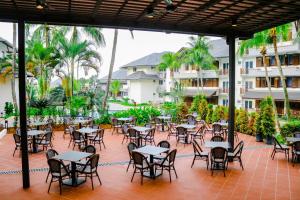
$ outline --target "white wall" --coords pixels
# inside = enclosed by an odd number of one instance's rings
[[[0,101],[0,114],[2,111],[3,115],[4,113],[5,102],[13,102],[12,97],[11,83],[10,79],[6,79],[6,81],[5,82],[1,82],[0,85],[1,96]],[[18,94],[19,94],[18,89],[18,80],[17,78],[15,82],[16,86],[15,89],[17,98],[17,102],[19,105]]]
[[[150,101],[156,103],[158,103],[160,100],[159,95],[157,91],[159,84],[158,80],[154,80],[156,81],[154,83],[153,80],[132,80],[128,81],[128,95],[129,99],[133,99],[135,102],[140,103],[147,103]]]

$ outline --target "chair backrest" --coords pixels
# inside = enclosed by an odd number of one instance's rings
[[[155,132],[155,128],[151,128],[148,133],[147,136],[152,137],[150,138],[154,138]]]
[[[215,135],[217,136],[213,136],[211,139],[211,141],[218,142],[223,142],[224,140],[225,139],[221,136]]]
[[[216,132],[221,132],[222,130],[222,126],[220,124],[216,123],[215,122],[212,126],[212,130],[214,134]]]
[[[279,142],[276,138],[277,137],[272,136],[273,138],[274,143],[274,147],[276,147],[276,145],[280,147],[282,150],[283,148]]]
[[[170,166],[174,165],[175,160],[177,151],[177,149],[173,149],[173,150],[169,152],[167,156],[165,158],[163,162],[163,163],[167,160]]]
[[[55,159],[51,158],[47,161],[48,163],[50,172],[52,173],[50,174],[55,174],[57,177],[57,174],[61,175],[62,170],[68,171],[66,167],[62,161]]]
[[[179,126],[177,127],[176,128],[178,135],[186,135],[187,133],[187,129],[183,127]]]
[[[138,152],[134,152],[134,150],[131,155],[132,155],[132,158],[134,162],[134,165],[137,167],[144,167],[144,161],[146,161],[145,164],[146,162],[149,167],[149,165],[147,159],[144,155]]]
[[[83,137],[82,133],[81,133],[77,131],[73,131],[72,133],[74,141],[75,140],[79,140],[83,139]]]
[[[293,135],[295,138],[300,138],[300,132],[294,132]]]
[[[52,132],[50,131],[49,133],[48,130],[44,136],[44,140],[47,141],[51,141],[52,139]]]
[[[88,158],[88,159],[85,165],[82,169],[83,172],[89,165],[90,169],[90,173],[91,172],[96,168],[97,169],[100,156],[98,155],[100,154],[94,154],[89,157]]]
[[[118,120],[115,118],[113,118],[111,119],[112,123],[113,126],[117,126],[118,124]]]
[[[219,161],[220,159],[224,161],[227,159],[227,150],[225,148],[221,147],[214,147],[216,148],[212,148],[211,151],[211,156],[212,160],[218,159]]]
[[[52,158],[57,155],[58,155],[58,152],[56,150],[52,149],[48,149],[46,153],[46,156],[47,160],[51,159]]]
[[[239,156],[241,156],[244,145],[244,143],[245,142],[241,141],[239,143],[235,148],[233,153],[234,155],[234,157]]]
[[[127,146],[127,147],[130,157],[132,157],[132,151],[137,148],[138,148],[137,144],[133,142],[130,142]]]
[[[129,125],[130,124],[123,124],[122,127],[122,132],[123,134],[127,134],[128,133]]]
[[[97,135],[99,138],[103,138],[104,136],[104,129],[100,129],[97,131]]]
[[[169,142],[165,140],[161,141],[157,144],[158,147],[167,148],[169,149],[171,146]]]
[[[193,140],[192,142],[195,155],[196,154],[201,154],[199,153],[203,152],[199,144],[196,140]]]
[[[196,123],[196,118],[192,115],[188,115],[187,118],[187,123],[191,125],[195,125]]]
[[[135,125],[136,123],[136,118],[135,117],[131,117],[131,124]]]
[[[85,146],[82,150],[84,152],[95,154],[96,153],[96,149],[95,146],[91,145],[89,145]]]
[[[155,123],[156,124],[160,124],[161,122],[161,120],[160,119],[156,117],[155,119],[154,117]]]
[[[138,132],[134,129],[132,128],[130,128],[126,131],[128,131],[129,137],[137,137],[138,136]]]
[[[292,146],[294,151],[300,151],[300,141],[296,141],[298,142],[294,142]]]
[[[13,139],[14,137],[15,144],[20,144],[21,142],[21,136],[17,134],[13,134]]]

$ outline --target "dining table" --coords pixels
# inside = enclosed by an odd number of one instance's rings
[[[166,121],[170,121],[171,119],[171,117],[169,116],[159,116],[156,118],[160,119],[160,120],[162,124],[162,132],[166,131],[165,130],[165,127]]]
[[[300,140],[300,138],[296,137],[286,137],[286,141],[290,144],[292,144],[296,142],[299,142]]]
[[[128,123],[132,121],[132,118],[130,117],[119,117],[121,118],[116,118],[118,122],[120,122],[122,124]]]
[[[41,151],[38,149],[37,138],[37,137],[45,134],[45,131],[39,130],[30,130],[28,131],[27,132],[27,136],[31,136],[32,138],[32,153],[37,153]]]
[[[32,126],[36,127],[37,131],[38,130],[42,129],[39,127],[47,125],[49,123],[41,121],[35,121],[37,122],[33,122],[29,125]]]
[[[75,187],[85,182],[87,180],[84,178],[80,178],[76,176],[76,162],[80,161],[87,158],[93,154],[89,153],[76,151],[69,151],[57,155],[53,157],[53,158],[65,161],[71,162],[71,178],[63,180],[63,184],[66,185]]]
[[[85,140],[85,146],[89,145],[88,144],[88,137],[94,134],[95,132],[96,134],[99,129],[89,128],[90,127],[86,127],[76,130],[82,134],[84,134]]]
[[[214,141],[205,141],[205,147],[208,148],[212,148],[221,147],[227,149],[227,150],[231,148],[231,147],[230,143],[226,141],[222,142]]]
[[[184,123],[185,124],[180,124],[176,126],[178,127],[182,127],[186,129],[187,129],[187,135],[185,139],[185,143],[188,144],[192,143],[191,142],[190,140],[189,142],[189,138],[190,132],[194,131],[194,130],[196,127],[196,125],[195,125]]]
[[[81,129],[84,123],[85,124],[86,124],[90,122],[90,120],[80,119],[76,119],[71,122],[74,124],[78,124],[79,129]]]
[[[148,133],[149,129],[150,130],[152,129],[148,127],[136,126],[131,127],[136,130],[138,132],[138,136],[137,145],[140,146],[142,145],[142,141],[143,137],[145,137]]]
[[[162,174],[162,172],[158,174],[156,172],[155,174],[154,163],[154,156],[156,156],[162,153],[165,153],[169,151],[169,148],[166,148],[149,145],[147,145],[133,150],[133,152],[138,152],[145,155],[149,155],[149,160],[150,168],[149,172],[145,172],[144,171],[143,176],[154,179]]]

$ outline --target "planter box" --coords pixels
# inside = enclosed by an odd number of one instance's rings
[[[261,133],[257,133],[256,136],[256,142],[263,142],[263,135]]]
[[[110,124],[100,124],[100,126],[99,124],[100,128],[105,129],[111,129],[112,127],[112,125]]]

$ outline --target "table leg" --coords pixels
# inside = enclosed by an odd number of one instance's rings
[[[32,149],[33,147],[32,151],[33,153],[37,153],[37,148],[36,141],[36,137],[34,134],[33,139],[33,143],[32,144],[33,146]]]
[[[153,162],[154,164],[154,160],[153,155],[150,155],[150,165],[151,163],[150,172],[150,177],[155,178],[154,167]]]
[[[85,133],[85,146],[89,145],[88,144],[88,135],[89,134]]]
[[[162,132],[164,132],[164,120],[162,120]]]
[[[82,127],[82,124],[80,122],[79,124],[79,129],[83,128]]]

